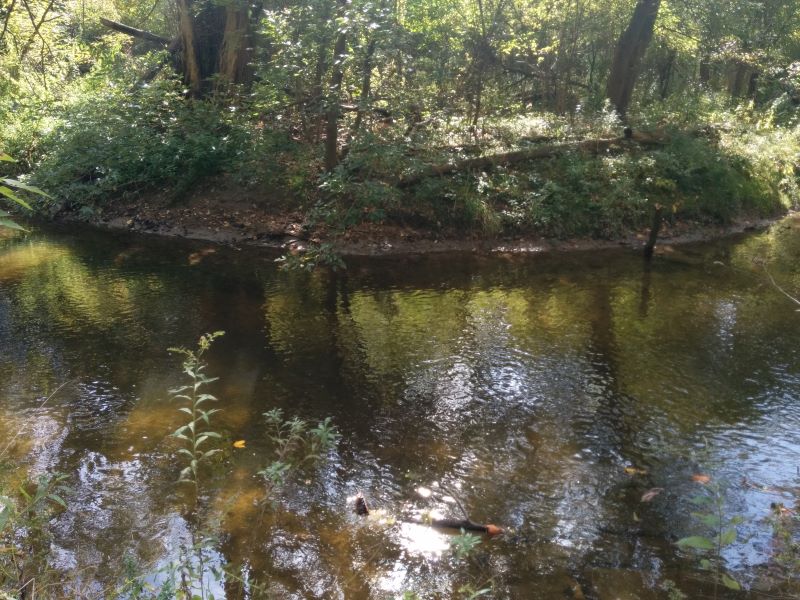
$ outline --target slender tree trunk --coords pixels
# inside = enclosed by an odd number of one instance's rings
[[[183,48],[182,61],[182,65],[185,81],[194,97],[201,95],[201,88],[202,82],[196,53],[194,24],[192,13],[191,0],[177,0],[177,5],[179,17],[179,30]]]
[[[372,62],[377,44],[377,40],[374,35],[370,40],[367,46],[363,64],[362,83],[358,109],[355,121],[352,128],[351,137],[354,137],[360,129],[365,111],[369,110],[370,103],[372,71],[373,66]]]
[[[19,54],[18,61],[22,62],[31,48],[37,36],[41,37],[40,33],[40,29],[46,18],[53,6],[55,0],[50,0],[37,21],[34,16],[28,3],[24,0],[23,3],[33,26],[33,30],[29,37],[29,38]],[[42,37],[42,43],[46,44],[45,40]]]
[[[249,55],[247,42],[250,41],[250,20],[246,3],[232,2],[225,7],[225,25],[219,59],[218,78],[216,84],[216,89],[224,89],[233,83],[245,83],[248,78],[246,73]]]
[[[621,116],[625,115],[629,106],[641,63],[652,37],[653,31],[661,0],[638,0],[630,22],[628,26],[621,36],[617,44],[607,85],[606,95],[614,107]]]
[[[12,1],[7,10],[4,21],[2,32],[0,32],[0,43],[2,43],[7,31],[10,19],[13,13],[16,4],[16,0],[12,0]]]
[[[345,31],[341,31],[337,36],[334,47],[333,60],[333,70],[328,98],[326,113],[325,164],[325,169],[330,172],[339,164],[338,143],[338,125],[341,109],[340,91],[344,75],[344,63],[347,47],[347,37]],[[340,12],[343,12],[346,6],[347,0],[337,0]]]

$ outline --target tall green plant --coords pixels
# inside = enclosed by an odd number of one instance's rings
[[[699,557],[699,565],[701,569],[710,573],[714,584],[714,598],[717,597],[719,583],[732,590],[741,590],[741,584],[724,570],[724,560],[721,554],[725,548],[735,543],[737,536],[737,526],[743,522],[743,518],[738,515],[727,517],[725,511],[725,502],[722,484],[715,482],[706,485],[705,492],[694,496],[689,501],[699,508],[691,515],[709,531],[710,535],[693,535],[679,539],[676,543],[680,548],[693,550]]]
[[[298,418],[284,419],[282,409],[274,409],[264,413],[268,428],[268,436],[274,445],[274,459],[267,467],[258,472],[270,490],[283,485],[289,472],[300,467],[307,462],[316,460],[336,446],[341,436],[329,417],[318,423],[316,427],[310,427],[307,421]]]
[[[22,190],[42,196],[49,197],[47,194],[38,188],[23,183],[17,180],[9,178],[0,178],[0,196],[28,210],[32,210],[30,205],[16,194],[16,190]],[[0,209],[0,227],[3,227],[20,230],[25,229],[9,218],[10,214],[6,211]],[[0,161],[7,162],[17,162],[10,156],[0,151]]]
[[[188,464],[180,473],[179,481],[193,484],[196,491],[198,487],[200,464],[206,461],[221,450],[217,448],[205,449],[209,440],[221,438],[220,434],[210,429],[211,417],[220,410],[207,407],[209,403],[217,401],[215,396],[202,390],[217,379],[208,377],[204,372],[206,365],[202,358],[209,349],[214,340],[223,335],[222,330],[200,336],[197,349],[191,350],[184,348],[169,348],[168,351],[184,356],[183,370],[189,380],[187,384],[171,390],[172,398],[184,402],[186,406],[181,406],[178,410],[187,415],[188,421],[171,434],[185,445],[178,452],[187,459]]]

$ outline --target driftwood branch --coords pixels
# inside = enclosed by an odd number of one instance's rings
[[[171,45],[171,40],[144,30],[138,29],[106,18],[100,17],[100,22],[105,26],[116,31],[123,33],[130,36],[145,40],[167,47]]]
[[[571,151],[577,151],[593,154],[621,151],[634,145],[647,146],[655,146],[664,144],[667,137],[660,135],[651,135],[633,132],[630,136],[546,145],[504,153],[496,154],[429,166],[418,172],[402,178],[396,185],[401,188],[411,187],[426,178],[443,176],[457,172],[491,168],[497,166],[504,166],[537,159],[549,158],[561,155]]]

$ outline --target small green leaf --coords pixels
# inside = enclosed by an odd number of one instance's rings
[[[17,161],[7,154],[2,152],[0,152],[0,161],[13,162],[17,162]]]
[[[711,502],[711,498],[707,496],[703,495],[698,495],[689,499],[690,502],[697,505],[702,505],[707,504]]]
[[[692,515],[700,520],[703,524],[712,529],[717,529],[720,524],[720,520],[718,516],[713,514],[692,513]]]
[[[723,547],[731,544],[736,541],[737,533],[735,529],[729,529],[724,531],[720,537],[720,543]]]
[[[63,508],[67,508],[67,504],[66,503],[61,497],[56,494],[51,494],[47,497],[51,500],[62,506]]]
[[[711,561],[708,559],[703,558],[705,559],[700,560],[699,564],[701,569],[706,570],[710,570],[712,567]]]
[[[728,588],[732,590],[741,590],[741,584],[726,574],[722,573],[721,576],[722,583]]]
[[[711,550],[715,548],[714,543],[708,538],[701,536],[691,536],[680,539],[675,544],[683,548],[686,547],[702,550]]]

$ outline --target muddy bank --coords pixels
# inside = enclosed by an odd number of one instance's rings
[[[511,253],[529,253],[617,248],[644,248],[649,230],[632,231],[619,239],[553,239],[533,235],[493,236],[479,232],[448,230],[435,231],[394,224],[363,223],[341,232],[322,226],[309,226],[302,211],[273,210],[261,203],[244,198],[221,197],[217,194],[213,198],[200,196],[178,206],[157,198],[142,200],[125,205],[115,204],[88,221],[97,227],[201,240],[236,246],[258,246],[300,252],[310,245],[328,243],[341,255],[366,256],[433,253],[440,252]],[[761,230],[787,217],[782,215],[768,219],[743,218],[729,225],[707,225],[691,222],[664,223],[658,239],[658,247],[714,239],[742,232]],[[78,218],[69,212],[58,216],[59,221],[74,221]],[[788,218],[795,220],[797,213],[791,213]]]

